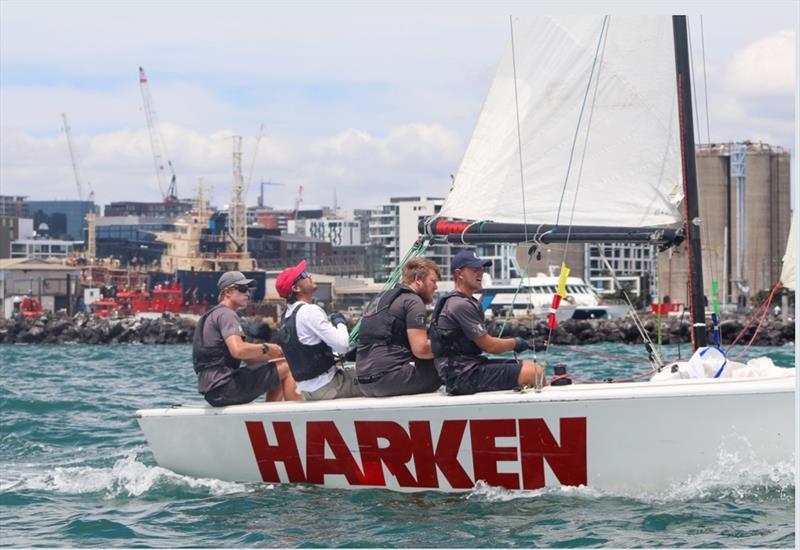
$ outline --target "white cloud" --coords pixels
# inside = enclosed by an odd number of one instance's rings
[[[737,51],[727,68],[725,82],[730,92],[753,96],[793,96],[796,88],[796,59],[795,32],[791,30],[782,30],[769,35]]]
[[[390,196],[384,189],[424,188],[446,178],[459,162],[463,144],[458,134],[439,125],[416,123],[390,129],[385,137],[374,136],[363,130],[349,129],[323,140],[304,142],[287,142],[270,135],[263,137],[253,166],[255,138],[244,139],[242,167],[246,180],[254,167],[249,193],[250,202],[255,203],[261,178],[284,183],[285,190],[267,190],[279,199],[278,205],[288,205],[298,185],[303,185],[310,202],[326,201],[333,187],[337,187],[340,199],[355,207],[372,207]],[[160,194],[154,173],[152,152],[147,131],[141,129],[113,131],[74,139],[85,187],[90,181],[98,202],[104,204],[116,200],[159,200]],[[41,198],[76,199],[77,194],[65,137],[35,137],[16,130],[4,131],[2,150],[3,162],[0,174],[4,194],[18,194]],[[232,130],[223,130],[208,134],[166,123],[162,127],[163,139],[178,176],[179,196],[194,196],[200,176],[213,188],[210,196],[219,204],[227,203],[232,179]]]
[[[235,16],[203,12],[185,18],[183,2],[153,18],[150,5],[129,4],[124,17],[111,17],[96,2],[82,13],[66,17],[53,11],[30,17],[11,15],[0,19],[0,193],[46,198],[75,198],[76,192],[59,113],[67,111],[86,179],[95,186],[98,201],[159,199],[137,75],[138,65],[145,67],[170,158],[176,168],[180,196],[193,194],[200,176],[212,187],[211,197],[218,206],[228,202],[231,179],[231,135],[244,134],[243,171],[248,177],[258,125],[265,124],[248,200],[254,204],[260,178],[281,182],[285,186],[265,188],[268,204],[291,206],[298,185],[304,185],[306,203],[330,203],[335,186],[340,206],[370,207],[402,194],[445,195],[475,123],[509,31],[506,17],[288,17],[271,14],[271,3],[258,4],[263,13],[254,18],[248,7]],[[769,136],[773,143],[792,147],[794,64],[793,39],[773,30],[785,27],[785,19],[708,16],[704,20],[712,138],[718,141]],[[763,101],[765,93],[773,94],[774,105]]]

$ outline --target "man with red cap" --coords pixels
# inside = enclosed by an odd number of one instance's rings
[[[288,307],[281,326],[280,337],[281,346],[297,385],[297,390],[307,400],[316,400],[363,396],[356,380],[354,369],[344,369],[338,366],[334,352],[342,356],[348,351],[349,335],[344,316],[335,312],[329,320],[320,306],[311,303],[317,286],[306,269],[306,260],[298,264],[281,272],[276,280],[276,290],[280,296],[286,299]]]

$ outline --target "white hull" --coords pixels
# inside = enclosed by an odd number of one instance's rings
[[[541,393],[495,392],[456,397],[433,394],[387,398],[360,398],[315,402],[259,403],[222,408],[190,406],[138,411],[137,418],[159,465],[184,475],[243,482],[314,483],[336,488],[382,487],[402,491],[435,490],[449,492],[471,489],[478,480],[515,490],[537,489],[544,486],[585,485],[618,493],[665,489],[718,464],[721,453],[753,453],[755,459],[771,464],[792,460],[795,444],[795,381],[793,377],[754,379],[696,379],[655,382],[545,387]]]

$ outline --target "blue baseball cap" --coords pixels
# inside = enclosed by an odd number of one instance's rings
[[[493,263],[489,260],[485,260],[478,257],[474,250],[462,250],[453,257],[451,264],[451,270],[453,271],[464,268],[470,267],[474,268],[483,267],[483,268],[490,267]]]

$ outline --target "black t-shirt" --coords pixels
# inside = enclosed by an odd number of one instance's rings
[[[459,328],[469,340],[474,341],[487,333],[484,321],[484,315],[479,302],[474,298],[458,294],[446,300],[438,319],[438,327],[443,330],[451,330]],[[475,356],[459,355],[446,358],[435,358],[435,365],[441,377],[445,380],[464,373],[485,360],[484,356]]]
[[[432,361],[428,359],[420,359],[415,357],[408,347],[396,345],[377,344],[357,350],[356,368],[358,376],[369,376],[388,371],[395,367],[409,362]],[[405,320],[406,329],[426,329],[426,322],[427,313],[423,301],[417,294],[405,292],[399,295],[392,303],[389,308],[389,313]]]

